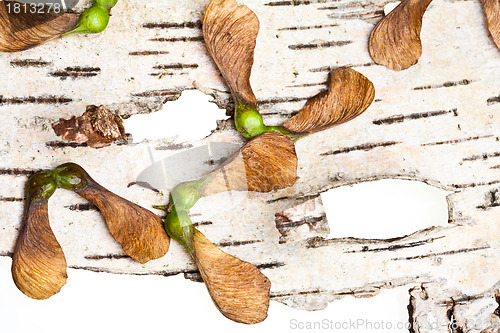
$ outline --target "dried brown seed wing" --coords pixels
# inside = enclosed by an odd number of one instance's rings
[[[489,30],[494,42],[500,50],[500,0],[483,0],[483,4],[486,15]]]
[[[235,0],[212,0],[205,11],[203,21],[203,33],[207,48],[227,83],[232,93],[236,95],[247,103],[252,105],[256,105],[257,101],[250,85],[250,76],[252,67],[257,35],[259,30],[259,22],[257,16],[246,6],[239,6]]]
[[[422,51],[420,36],[423,16],[428,6],[432,0],[404,0],[377,24],[371,33],[369,41],[369,51],[372,58],[376,63],[397,71],[406,69],[417,63],[421,55]]]
[[[341,68],[330,72],[327,84],[329,89],[311,98],[303,107],[298,114],[284,122],[283,126],[292,131],[297,132],[316,132],[333,126],[338,125],[353,119],[365,111],[371,104],[374,98],[375,92],[372,82],[360,73],[350,68]]]
[[[232,320],[248,324],[254,324],[263,321],[267,316],[267,312],[269,304],[269,293],[271,284],[268,278],[264,275],[253,265],[228,254],[220,250],[216,247],[198,230],[194,228],[193,242],[195,251],[194,256],[198,267],[211,297],[217,307],[223,315]]]
[[[61,34],[71,29],[76,25],[78,18],[78,14],[58,14],[53,12],[39,13],[32,13],[28,10],[22,9],[20,13],[15,13],[13,10],[15,4],[24,4],[15,2],[9,2],[9,8],[6,1],[0,1],[0,52],[16,52],[26,50],[40,45],[54,39],[60,38]]]
[[[151,260],[159,258],[165,255],[169,248],[170,240],[164,229],[163,224],[160,218],[152,212],[129,201],[109,191],[96,183],[93,183],[77,193],[97,206],[104,217],[106,223],[111,234],[115,239],[120,244],[127,255],[141,263]]]
[[[282,134],[278,133],[264,133],[250,141],[241,148],[240,151],[232,156],[214,171],[213,177],[205,187],[203,195],[206,196],[229,190],[248,191],[266,192],[291,186],[295,183],[298,162],[294,144],[289,138]]]
[[[14,252],[12,266],[12,273],[13,279],[16,285],[23,293],[32,298],[37,299],[46,299],[59,292],[62,287],[66,282],[67,278],[66,267],[67,266],[64,254],[50,227],[48,213],[48,205],[46,200],[42,203],[38,202],[33,203],[29,206],[23,219],[23,224]]]

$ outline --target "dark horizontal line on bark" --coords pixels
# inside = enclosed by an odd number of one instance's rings
[[[94,67],[76,66],[68,66],[70,67],[65,67],[64,70],[70,72],[99,72],[102,70],[98,67]]]
[[[173,72],[168,71],[164,71],[162,72],[153,72],[148,74],[151,76],[156,76],[160,77],[160,78],[164,76],[185,75],[190,74],[187,72],[177,72],[173,71]]]
[[[152,191],[156,193],[160,193],[160,191],[152,186],[152,185],[147,182],[139,181],[134,181],[136,182],[131,182],[127,185],[127,189],[128,188],[134,185],[138,185],[146,189],[152,190]]]
[[[490,158],[499,157],[500,157],[500,152],[494,152],[490,153],[485,153],[471,156],[463,158],[463,161],[471,161],[482,160],[486,160]]]
[[[79,203],[77,204],[70,205],[65,207],[73,211],[98,211],[98,207],[91,203]]]
[[[194,36],[186,37],[188,36],[185,36],[181,37],[166,37],[154,38],[150,39],[150,41],[157,42],[203,42],[204,40],[203,36]]]
[[[337,24],[319,24],[321,25],[303,26],[296,26],[280,28],[279,27],[278,31],[287,31],[306,30],[321,29],[325,28],[336,27],[339,25]]]
[[[388,125],[396,123],[401,123],[408,120],[414,120],[432,117],[445,115],[452,114],[456,117],[458,114],[456,108],[449,110],[441,110],[415,113],[404,115],[401,114],[392,116],[385,118],[377,119],[373,121],[373,124],[378,125]]]
[[[500,94],[499,96],[493,97],[487,99],[487,104],[488,106],[498,103],[500,103]]]
[[[440,302],[441,305],[450,305],[454,302],[456,304],[466,304],[476,300],[482,299],[486,296],[482,295],[467,295],[457,298],[453,298],[453,300],[448,300]]]
[[[265,6],[290,6],[309,5],[335,2],[340,0],[288,0],[284,1],[279,1],[266,3]]]
[[[368,143],[350,147],[341,148],[336,150],[332,150],[324,153],[321,153],[320,156],[323,156],[341,154],[348,153],[354,151],[368,151],[377,148],[382,147],[386,147],[398,144],[401,142],[392,141],[388,141],[386,142],[372,143]]]
[[[275,262],[264,263],[256,264],[254,265],[259,269],[272,269],[281,267],[285,266],[285,263],[283,262],[279,262],[275,261]]]
[[[436,145],[451,144],[455,144],[469,141],[473,141],[485,138],[490,138],[495,136],[493,135],[487,135],[483,136],[477,136],[465,138],[457,139],[453,139],[449,140],[441,141],[434,142],[421,144],[421,146],[431,146]]]
[[[179,63],[175,63],[173,64],[162,64],[154,66],[152,67],[155,69],[182,69],[197,68],[200,66],[197,64],[187,64]]]
[[[48,141],[50,142],[46,142],[45,144],[47,147],[52,149],[65,148],[69,147],[72,148],[87,147],[87,144],[85,143],[68,142],[58,141]]]
[[[11,257],[12,259],[13,255],[13,252],[9,252],[11,251],[7,252],[0,252],[0,256],[3,257]]]
[[[89,260],[96,260],[115,259],[131,259],[131,257],[125,254],[109,254],[105,255],[95,255],[85,256],[84,259]]]
[[[53,63],[39,59],[15,59],[17,60],[13,60],[9,63],[13,66],[18,67],[45,67],[50,65]]]
[[[3,104],[66,104],[74,100],[65,96],[55,96],[51,95],[41,96],[36,96],[16,97],[6,98],[0,95],[0,105]]]
[[[202,25],[203,24],[199,21],[188,22],[183,22],[179,23],[175,22],[162,22],[156,23],[152,22],[143,24],[142,26],[143,28],[152,29],[175,29],[192,28],[201,29]]]
[[[444,88],[457,86],[464,85],[468,85],[475,81],[467,79],[462,79],[464,80],[455,81],[451,81],[445,82],[441,84],[429,85],[416,87],[412,89],[415,90],[424,90],[429,89]]]
[[[485,250],[491,248],[488,246],[483,246],[481,247],[467,248],[456,250],[447,251],[434,253],[427,254],[414,256],[404,257],[392,258],[391,260],[395,261],[402,260],[409,260],[420,259],[439,256],[451,255],[465,253],[476,251]]]
[[[328,15],[329,18],[334,19],[348,20],[351,19],[360,19],[364,20],[369,19],[381,18],[385,15],[383,9],[378,9],[376,10],[362,11],[356,12],[352,12],[350,11],[343,14],[344,13],[333,13]],[[331,8],[323,7],[325,8],[318,8],[321,9],[330,9],[335,10]]]
[[[316,68],[309,69],[310,72],[330,72],[337,69],[342,68],[346,68],[365,67],[369,67],[375,65],[374,61],[369,63],[359,64],[348,64],[340,66],[324,66]]]
[[[326,86],[326,81],[318,83],[308,83],[292,85],[288,85],[285,87],[289,88],[304,87],[322,86]]]
[[[279,220],[279,217],[284,217],[286,222],[281,223],[277,222],[276,225],[277,229],[288,228],[297,227],[306,224],[316,224],[316,223],[324,221],[326,217],[326,215],[321,216],[317,217],[306,217],[303,219],[296,221],[289,220],[287,217],[279,213],[276,213],[275,215]]]
[[[498,165],[496,165],[489,168],[491,169],[500,169],[500,164]]]
[[[191,224],[194,226],[194,227],[206,225],[211,225],[214,223],[210,221],[201,221],[199,222],[195,222]]]
[[[163,89],[161,90],[150,90],[142,92],[134,93],[131,94],[131,96],[136,97],[167,97],[172,96],[178,98],[181,94],[182,90],[173,90]]]
[[[331,47],[339,47],[347,45],[352,43],[352,41],[327,41],[323,42],[313,43],[301,44],[297,44],[289,45],[288,48],[292,50],[307,50],[324,48]]]
[[[58,77],[61,79],[65,79],[69,77],[74,79],[76,78],[93,77],[98,75],[101,70],[99,67],[89,67],[73,66],[71,67],[67,67],[63,70],[54,71],[47,74],[49,76]]]
[[[132,56],[143,56],[156,55],[160,55],[169,54],[169,52],[167,51],[160,51],[147,50],[143,51],[135,51],[129,52],[129,55]]]
[[[468,188],[482,186],[487,186],[496,184],[500,183],[500,180],[495,180],[491,181],[483,182],[479,182],[460,184],[451,184],[452,187],[459,189],[459,188],[463,189],[464,188]]]
[[[299,102],[310,99],[312,97],[275,97],[277,98],[273,98],[261,100],[258,101],[259,104],[269,104],[286,103]],[[273,113],[268,113],[271,114]]]
[[[156,147],[155,146],[155,150],[180,150],[192,148],[195,147],[191,144],[187,143],[174,143],[170,144],[164,145]]]
[[[23,175],[30,176],[40,171],[42,171],[42,169],[29,170],[29,169],[9,168],[5,169],[0,169],[0,175],[12,175],[16,176]]]
[[[26,199],[25,198],[13,197],[1,197],[0,195],[0,201],[5,202],[22,202]]]
[[[393,251],[397,250],[420,246],[431,243],[435,240],[440,239],[446,237],[444,236],[439,236],[441,237],[431,238],[427,239],[403,244],[398,244],[392,245],[385,247],[374,248],[370,248],[367,246],[362,246],[364,247],[360,250],[345,251],[344,253],[351,253],[374,252]]]
[[[216,244],[215,245],[219,247],[241,246],[244,245],[253,244],[263,242],[263,240],[248,240],[244,241],[222,241]]]

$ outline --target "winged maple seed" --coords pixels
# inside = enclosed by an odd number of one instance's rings
[[[235,0],[212,0],[205,11],[203,19],[203,33],[207,49],[217,65],[221,73],[228,85],[235,99],[244,101],[247,104],[255,106],[257,101],[250,85],[250,76],[252,67],[257,35],[259,30],[259,22],[257,16],[247,7],[243,5],[239,6]]]
[[[375,90],[372,82],[355,70],[348,68],[341,68],[330,72],[327,83],[328,89],[309,99],[299,113],[283,123],[284,127],[295,132],[317,132],[353,119],[365,111],[371,104],[375,95]]]
[[[38,46],[47,42],[61,37],[61,35],[75,26],[78,20],[78,15],[70,13],[62,14],[58,14],[52,11],[41,13],[32,13],[28,10],[26,11],[16,12],[12,9],[15,4],[20,5],[16,2],[9,2],[9,8],[6,1],[0,1],[0,52],[16,52],[26,50]]]
[[[291,186],[295,183],[298,161],[294,143],[285,135],[278,133],[265,133],[248,142],[235,154],[228,159],[208,176],[209,180],[204,187],[203,196],[208,196],[217,193],[230,190],[266,192]]]
[[[500,0],[483,0],[483,4],[487,20],[489,30],[494,41],[498,48],[500,49]]]
[[[59,292],[67,279],[66,266],[66,260],[61,247],[54,235],[50,226],[48,212],[48,200],[56,188],[55,183],[50,179],[50,175],[42,172],[32,176],[28,182],[28,195],[21,230],[14,251],[11,270],[14,281],[19,290],[28,296],[35,299],[46,299]]]
[[[224,316],[232,320],[248,324],[254,324],[263,321],[267,316],[267,312],[269,305],[269,295],[271,284],[270,280],[264,275],[253,265],[228,254],[220,250],[211,243],[201,232],[194,228],[193,239],[194,252],[193,256],[195,260],[208,291],[214,303]]]
[[[127,255],[141,263],[151,260],[159,258],[165,255],[169,248],[170,240],[163,227],[163,223],[159,217],[150,211],[119,196],[103,187],[91,178],[85,170],[77,164],[71,163],[66,163],[56,168],[54,171],[59,179],[60,187],[75,191],[79,195],[96,205],[103,216],[110,232],[114,239],[120,244]]]
[[[372,58],[376,63],[398,71],[406,69],[417,63],[422,53],[422,47],[420,37],[423,16],[427,8],[432,0],[404,0],[375,26],[371,33],[369,41],[369,51]]]

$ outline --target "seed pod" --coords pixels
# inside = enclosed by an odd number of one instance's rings
[[[428,6],[432,0],[404,0],[377,24],[371,33],[369,41],[369,51],[372,58],[376,63],[398,71],[406,69],[417,63],[421,55],[422,51],[420,36],[423,16]]]
[[[500,50],[500,0],[483,0],[483,4],[488,24],[488,28],[495,43]]]
[[[48,200],[55,190],[56,185],[49,172],[41,172],[32,176],[28,182],[28,193],[26,201],[26,207],[19,236],[15,247],[11,269],[14,282],[23,293],[34,299],[46,299],[59,292],[67,279],[65,256],[60,245],[57,241],[50,226],[48,212]]]
[[[355,70],[348,68],[341,68],[330,72],[327,84],[329,89],[311,98],[307,102],[298,114],[284,122],[283,126],[288,129],[295,132],[317,132],[353,119],[365,111],[373,101],[375,93],[374,87],[371,81]]]
[[[233,155],[209,175],[210,178],[204,187],[203,196],[206,196],[229,190],[248,191],[266,192],[291,186],[295,183],[298,162],[294,144],[289,138],[282,134],[278,133],[264,133],[250,141],[241,148],[239,152]]]
[[[203,19],[203,32],[205,43],[210,54],[214,60],[227,83],[233,95],[236,100],[241,100],[250,105],[255,106],[257,101],[250,85],[250,77],[259,25],[258,17],[246,6],[239,6],[235,0],[212,0],[205,11]]]
[[[222,314],[228,318],[235,321],[247,324],[254,324],[263,321],[267,316],[267,312],[269,304],[269,295],[271,283],[268,278],[259,271],[257,267],[247,262],[243,261],[220,250],[211,243],[201,232],[194,228],[193,238],[194,254],[194,258],[210,295],[213,301]]]
[[[92,203],[97,206],[103,216],[111,234],[129,256],[141,263],[164,256],[169,248],[170,239],[163,228],[163,224],[160,218],[152,212],[117,195],[103,187],[93,180],[82,167],[73,163],[67,163],[57,167],[54,171],[58,182],[59,187],[74,191],[81,196]]]
[[[61,37],[61,35],[75,26],[78,20],[78,15],[69,13],[63,14],[59,14],[52,11],[44,13],[32,13],[28,10],[22,10],[16,14],[13,7],[19,5],[23,8],[21,3],[10,1],[0,1],[0,52],[16,52],[26,50],[38,46],[47,42]]]
[[[105,30],[109,22],[110,16],[108,8],[99,6],[100,5],[95,5],[89,8],[88,8],[81,14],[77,23],[75,27],[69,31],[65,32],[62,36],[68,36],[76,34],[92,34],[99,33]]]

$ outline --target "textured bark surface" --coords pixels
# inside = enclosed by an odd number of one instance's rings
[[[319,309],[347,294],[362,297],[376,295],[380,289],[405,285],[409,290],[409,318],[423,327],[439,320],[440,327],[419,332],[449,332],[447,325],[455,320],[463,331],[479,332],[490,324],[475,329],[464,326],[468,317],[488,321],[498,305],[495,292],[499,287],[500,140],[500,52],[489,35],[481,1],[437,1],[430,4],[421,33],[423,52],[417,64],[405,71],[395,72],[374,64],[367,49],[370,32],[382,17],[385,1],[266,1],[249,0],[243,3],[255,12],[260,22],[251,83],[267,125],[279,124],[302,108],[307,100],[325,88],[328,72],[339,66],[352,67],[370,79],[375,87],[375,101],[362,115],[345,124],[301,139],[296,145],[299,178],[293,187],[269,193],[226,192],[201,199],[191,211],[193,222],[209,239],[228,253],[258,266],[271,282],[271,299],[302,309]],[[0,55],[0,180],[0,255],[11,256],[20,226],[24,203],[24,183],[32,172],[72,160],[87,169],[94,179],[113,192],[143,206],[167,203],[169,187],[153,191],[133,184],[138,174],[151,164],[151,155],[156,161],[211,141],[243,143],[230,121],[221,122],[216,130],[204,140],[173,145],[166,139],[151,142],[116,144],[97,150],[57,138],[49,125],[57,119],[80,115],[88,104],[102,105],[122,115],[153,112],[186,89],[197,88],[216,97],[216,103],[231,110],[230,95],[203,44],[201,25],[202,13],[209,1],[131,1],[119,1],[109,26],[104,34],[88,37],[78,36],[56,41],[22,53]],[[328,223],[320,206],[319,193],[336,187],[385,178],[398,178],[422,181],[449,191],[449,225],[426,229],[395,239],[328,238]],[[142,265],[129,259],[109,234],[96,208],[74,194],[58,192],[51,199],[49,214],[53,230],[64,251],[69,267],[115,273],[172,275],[183,273],[191,279],[200,279],[194,263],[179,245],[173,242],[166,256]],[[288,215],[290,209],[309,200],[317,201],[313,209],[310,202]]]

